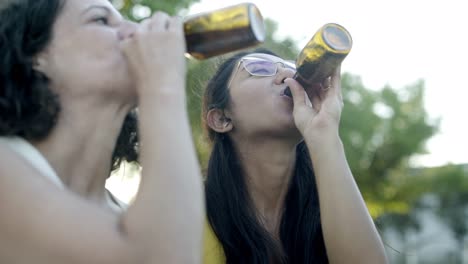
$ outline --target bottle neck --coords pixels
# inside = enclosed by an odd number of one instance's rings
[[[293,79],[294,79],[298,82],[305,88],[312,86],[314,83],[309,81],[305,78],[301,76],[297,71],[293,77]]]

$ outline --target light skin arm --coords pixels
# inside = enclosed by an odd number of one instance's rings
[[[320,98],[313,97],[311,108],[309,97],[299,83],[292,79],[284,80],[290,86],[294,101],[294,116],[296,125],[301,132],[308,147],[311,156],[318,189],[322,227],[327,253],[330,263],[334,264],[355,263],[372,264],[379,263],[388,263],[383,244],[352,174],[345,156],[344,148],[338,132],[341,113],[343,106],[341,91],[340,69],[338,68],[330,79],[330,89],[322,93]]]
[[[157,241],[149,246],[148,250],[154,249],[156,244],[161,250],[158,260],[166,259],[165,263],[197,263],[201,262],[204,209],[201,172],[194,148],[186,107],[185,84],[186,60],[184,55],[185,49],[182,21],[178,18],[170,18],[165,14],[157,12],[155,19],[145,21],[125,50],[138,83],[139,103],[139,126],[141,145],[140,161],[143,167],[142,174],[141,194],[135,200],[137,204],[128,210],[134,215],[125,218],[125,221],[144,221],[145,225],[132,225],[132,232],[143,237],[151,234]],[[178,54],[166,52],[172,49],[178,50]],[[137,218],[141,215],[149,215],[154,217]],[[153,226],[145,229],[144,226]],[[161,71],[165,74],[157,74]],[[153,177],[157,175],[164,177]]]
[[[191,138],[186,110],[182,103],[184,97],[185,63],[183,55],[183,46],[176,46],[179,41],[183,43],[181,23],[162,14],[157,14],[151,20],[151,25],[159,25],[162,21],[168,21],[169,29],[143,27],[127,47],[135,48],[135,44],[166,39],[166,43],[160,43],[160,50],[164,50],[165,57],[158,57],[161,64],[167,67],[167,59],[179,58],[179,64],[164,71],[153,67],[159,78],[157,83],[149,77],[140,80],[138,86],[140,98],[140,130],[142,141],[141,149],[142,179],[136,200],[124,214],[117,215],[98,206],[69,191],[60,189],[41,175],[19,156],[5,146],[0,145],[0,263],[73,264],[95,264],[197,263],[201,262],[201,248],[203,221],[203,206],[201,176]],[[145,58],[150,58],[157,54],[146,54]],[[147,64],[139,66],[143,73]],[[136,50],[143,54],[146,50]],[[167,94],[168,90],[177,92]],[[127,56],[135,56],[128,52]]]

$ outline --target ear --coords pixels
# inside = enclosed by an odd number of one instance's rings
[[[233,126],[231,119],[226,117],[223,110],[214,108],[208,111],[206,119],[207,120],[207,124],[210,128],[219,133],[224,133],[228,132],[232,130]]]

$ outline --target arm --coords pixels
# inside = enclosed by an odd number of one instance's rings
[[[339,122],[343,104],[341,95],[340,74],[340,69],[337,69],[331,79],[330,89],[322,94],[321,98],[313,98],[313,108],[305,104],[309,99],[303,88],[298,83],[291,79],[286,82],[290,85],[294,100],[294,114],[296,125],[303,135],[311,156],[317,183],[319,198],[322,228],[327,252],[330,262],[335,264],[342,263],[387,263],[383,244],[370,215],[347,162],[341,140],[338,134]]]
[[[156,259],[162,263],[197,263],[201,262],[202,246],[202,237],[204,213],[201,170],[200,170],[194,149],[186,106],[185,85],[186,64],[184,55],[185,45],[182,23],[179,19],[169,17],[162,13],[158,13],[150,20],[146,20],[124,48],[137,83],[139,106],[139,130],[141,143],[140,161],[143,168],[140,189],[141,194],[136,197],[135,205],[129,209],[129,214],[124,219],[124,223],[141,223],[129,225],[128,230],[138,237],[152,239],[152,243],[147,243],[147,250],[159,250]]]
[[[324,137],[321,143],[308,141],[306,142],[311,153],[318,189],[323,232],[328,255],[331,263],[386,263],[385,256],[384,247],[356,183],[346,160],[343,146],[339,137]]]

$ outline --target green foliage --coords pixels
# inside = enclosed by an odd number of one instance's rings
[[[437,124],[429,120],[423,104],[424,94],[424,83],[420,81],[403,89],[398,90],[387,87],[381,90],[370,90],[365,88],[359,78],[345,73],[342,79],[342,85],[345,107],[342,115],[341,134],[346,150],[349,163],[374,218],[386,212],[406,213],[410,208],[412,202],[416,200],[423,191],[413,182],[418,180],[409,177],[408,161],[412,155],[424,152],[424,143],[436,132]]]
[[[112,0],[111,2],[119,8],[122,14],[130,19],[135,20],[139,20],[145,17],[138,15],[141,11],[143,14],[148,13],[145,11],[150,11],[151,14],[155,11],[163,11],[171,15],[175,15],[182,10],[187,9],[190,5],[194,3],[199,2],[199,0]]]

